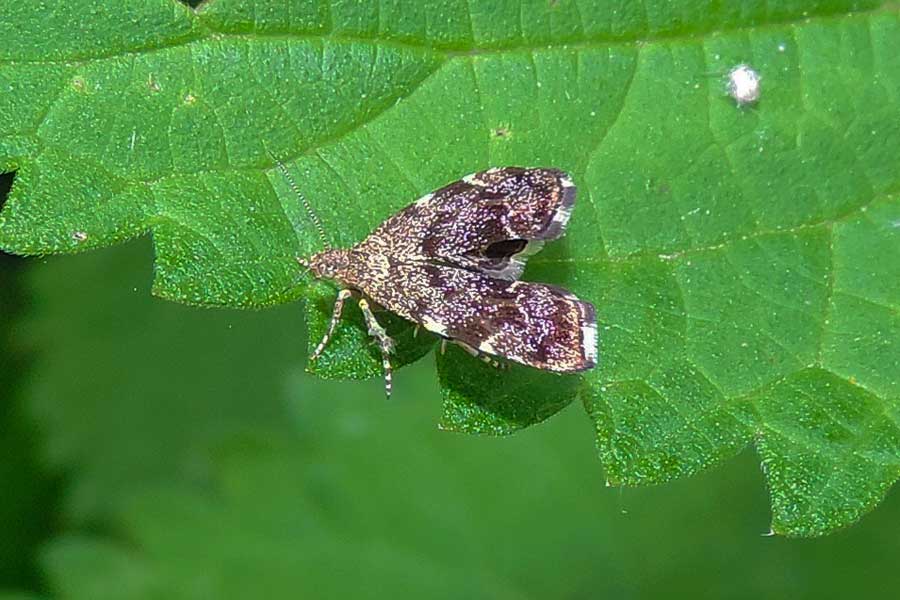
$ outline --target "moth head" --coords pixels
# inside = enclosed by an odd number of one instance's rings
[[[319,278],[340,280],[342,275],[346,270],[349,264],[349,251],[345,249],[330,249],[316,254],[304,261],[304,265],[311,271],[314,277]]]

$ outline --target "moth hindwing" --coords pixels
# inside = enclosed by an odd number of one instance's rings
[[[548,241],[562,237],[574,206],[576,189],[567,173],[553,168],[502,167],[471,174],[420,198],[383,222],[363,241],[350,248],[326,249],[306,259],[298,259],[317,277],[334,281],[341,287],[326,332],[309,359],[318,359],[338,325],[345,302],[352,298],[358,302],[369,332],[381,351],[387,395],[391,393],[391,355],[396,345],[374,314],[379,306],[441,337],[442,343],[451,342],[493,364],[501,358],[539,369],[563,373],[590,369],[597,364],[597,332],[594,307],[558,286],[519,281],[528,257]],[[298,191],[286,168],[278,163],[294,190]]]

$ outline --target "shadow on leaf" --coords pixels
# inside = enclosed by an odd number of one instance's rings
[[[345,303],[341,320],[321,356],[315,361],[308,364],[307,371],[328,379],[365,379],[382,376],[382,362],[380,350],[368,334],[364,319],[356,301],[351,299]],[[414,336],[415,327],[412,323],[387,311],[375,310],[377,319],[395,341],[395,350],[391,357],[391,365],[396,369],[416,361],[429,352],[437,339],[431,334],[423,331]],[[323,336],[332,317],[333,307],[337,292],[332,285],[317,282],[310,290],[306,308],[309,331],[309,352],[310,356]]]
[[[455,346],[448,346],[446,354],[437,356],[437,365],[442,389],[443,411],[439,426],[443,430],[494,435],[506,435],[542,421],[562,410],[574,399],[581,382],[580,375],[561,375],[542,371],[511,363],[508,369],[496,369]]]

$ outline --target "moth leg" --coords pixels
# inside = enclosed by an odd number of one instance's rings
[[[308,360],[313,361],[317,359],[323,351],[334,332],[337,325],[340,320],[345,301],[351,297],[354,293],[349,289],[343,289],[339,292],[334,305],[332,318],[325,334]]]
[[[495,368],[502,369],[506,367],[506,365],[500,362],[493,357],[480,351],[474,347],[464,342],[457,340],[453,340],[455,344],[456,344],[462,348],[467,352],[474,357],[480,358],[481,360]]]
[[[359,300],[359,306],[364,316],[368,329],[368,333],[375,338],[381,349],[383,364],[385,383],[385,391],[388,398],[390,397],[392,390],[392,369],[389,356],[394,350],[394,341],[388,335],[386,331],[378,322],[373,312],[369,303],[364,297]]]

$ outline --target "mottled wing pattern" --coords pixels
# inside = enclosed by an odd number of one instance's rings
[[[366,288],[365,292],[381,305],[441,336],[460,341],[485,353],[502,357],[536,368],[559,372],[580,371],[594,367],[597,361],[597,331],[593,306],[554,286],[493,278],[473,271],[426,263],[391,262],[388,278]],[[396,284],[399,280],[405,283],[401,289]]]
[[[558,169],[505,167],[491,169],[470,175],[421,198],[383,223],[361,246],[404,260],[425,260],[483,272],[491,276],[511,280],[517,279],[521,274],[528,256],[539,250],[543,241],[558,238],[563,234],[574,205],[576,188],[566,173]]]

